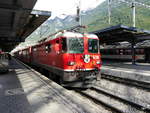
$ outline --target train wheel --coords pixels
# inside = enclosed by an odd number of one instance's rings
[[[48,78],[52,79],[52,74],[49,70],[48,74]]]

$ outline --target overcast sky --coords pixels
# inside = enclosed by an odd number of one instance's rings
[[[37,2],[34,8],[34,9],[43,10],[52,11],[52,17],[50,18],[54,18],[56,16],[63,16],[65,13],[65,15],[76,14],[76,8],[79,3],[79,1],[80,1],[80,4],[81,10],[86,10],[90,8],[94,8],[95,7],[104,1],[106,0],[104,0],[37,0]]]

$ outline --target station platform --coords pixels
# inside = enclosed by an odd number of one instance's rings
[[[101,72],[101,74],[111,75],[120,77],[125,78],[136,80],[141,81],[148,83],[150,83],[150,63],[137,63],[134,65],[133,66],[132,62],[126,62],[110,61],[103,61]]]
[[[10,62],[10,68],[8,73],[0,74],[0,113],[100,113],[100,110],[95,108],[90,104],[83,99],[72,93],[72,91],[66,89],[57,84],[29,67],[26,67],[25,65],[13,58]]]

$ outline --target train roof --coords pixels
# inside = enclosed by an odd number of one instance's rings
[[[56,34],[49,36],[45,41],[53,40],[54,39],[60,37],[77,37],[78,38],[87,37],[95,39],[99,39],[98,38],[95,34],[84,33],[74,32],[66,31],[63,31],[59,32]]]
[[[55,39],[59,37],[69,37],[67,38],[71,37],[69,38],[73,37],[82,38],[83,37],[87,37],[95,39],[99,39],[95,34],[85,33],[74,32],[63,30],[64,31],[60,31],[51,35],[47,38],[42,39],[35,43],[31,43],[29,44],[23,43],[26,45],[19,46],[15,49],[17,50],[12,51],[14,52],[27,49],[30,47],[32,47],[40,45],[43,43],[46,43],[51,40]]]

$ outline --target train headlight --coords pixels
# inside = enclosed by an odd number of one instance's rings
[[[72,66],[75,65],[75,62],[73,61],[70,61],[69,60],[68,65]]]
[[[99,64],[102,62],[98,61],[95,63]]]

